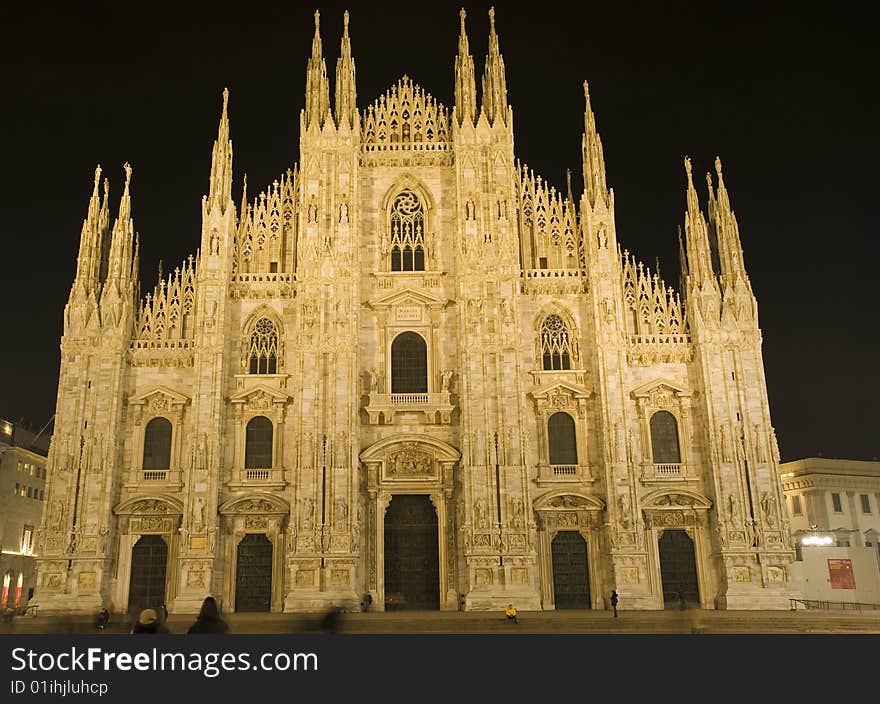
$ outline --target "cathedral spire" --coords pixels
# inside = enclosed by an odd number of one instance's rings
[[[356,120],[356,69],[351,50],[351,43],[349,35],[349,13],[346,9],[344,16],[344,29],[341,44],[340,57],[337,61],[335,88],[335,114],[337,126],[341,126],[344,122],[353,128]]]
[[[233,150],[229,134],[228,105],[229,90],[224,87],[222,112],[218,130],[218,136],[213,148],[208,208],[218,206],[223,213],[231,201],[232,187],[232,172]]]
[[[742,248],[736,219],[730,203],[729,195],[724,182],[720,157],[715,158],[715,168],[718,181],[717,192],[713,195],[710,188],[710,207],[715,226],[721,274],[726,283],[734,283],[740,280],[748,285],[748,277],[744,265]]]
[[[476,96],[475,73],[473,59],[470,53],[468,39],[465,26],[466,11],[462,8],[460,12],[460,21],[461,25],[458,52],[455,65],[455,114],[460,126],[466,121],[472,125],[475,119],[476,111]]]
[[[499,50],[499,40],[495,26],[495,11],[493,6],[489,11],[490,22],[489,53],[486,58],[483,82],[482,109],[492,124],[499,120],[506,125],[508,105],[504,62]]]
[[[131,214],[130,184],[132,172],[131,165],[127,162],[124,166],[126,174],[124,190],[121,198],[118,215],[112,229],[112,238],[109,255],[107,282],[108,286],[115,286],[119,292],[128,285],[132,268],[132,253],[134,234],[134,226]]]
[[[691,161],[687,156],[684,161],[688,184],[687,189],[687,209],[685,217],[685,232],[687,255],[687,267],[690,277],[695,283],[700,284],[710,281],[714,282],[714,278],[711,260],[711,250],[708,229],[704,215],[700,209],[699,200],[693,181]]]
[[[97,295],[99,289],[103,242],[106,230],[108,203],[108,186],[106,180],[103,201],[100,196],[100,179],[102,171],[99,164],[95,169],[93,189],[90,197],[86,216],[82,225],[76,276],[74,288],[86,294],[93,293]]]
[[[329,91],[329,84],[325,61],[322,55],[322,44],[320,34],[320,11],[315,11],[315,32],[312,44],[312,52],[307,68],[305,124],[308,129],[313,123],[321,127],[330,108]]]
[[[588,84],[585,80],[584,85],[585,102],[584,131],[582,142],[584,187],[590,204],[593,208],[600,197],[608,204],[608,188],[607,190],[604,156],[601,138],[596,128],[595,117],[592,110]]]

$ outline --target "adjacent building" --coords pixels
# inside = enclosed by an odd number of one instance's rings
[[[782,464],[780,470],[797,556],[792,572],[805,600],[880,604],[880,462],[816,458],[807,458]]]
[[[47,455],[50,439],[22,425],[0,418],[0,579],[0,610],[25,606],[35,585],[36,556],[38,552],[37,535],[46,499]]]
[[[679,292],[625,249],[616,232],[614,192],[606,185],[604,155],[586,83],[581,183],[552,185],[516,159],[514,120],[493,12],[480,96],[462,11],[451,109],[405,75],[368,104],[358,96],[347,12],[332,94],[317,15],[300,121],[299,160],[253,198],[244,183],[235,202],[228,94],[225,90],[197,250],[141,298],[129,166],[115,217],[98,170],[81,235],[76,277],[65,309],[56,421],[39,569],[40,608],[61,610],[134,609],[165,602],[172,612],[196,611],[207,593],[215,595],[226,610],[292,611],[318,609],[370,593],[377,608],[502,609],[513,600],[520,609],[602,608],[614,588],[630,609],[659,609],[684,597],[704,608],[789,608],[793,551],[780,485],[778,455],[765,384],[757,308],[719,159],[702,205],[687,159]]]

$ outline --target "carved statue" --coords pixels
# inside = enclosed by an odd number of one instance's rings
[[[311,498],[306,497],[302,501],[302,526],[304,530],[311,530],[313,526],[313,517],[314,505]]]
[[[762,463],[767,461],[765,448],[765,444],[762,437],[760,426],[759,424],[754,424],[754,439],[757,461]]]
[[[194,501],[194,524],[196,530],[201,530],[204,525],[204,500],[199,496],[197,496]]]
[[[50,513],[49,527],[54,530],[58,530],[61,528],[63,516],[63,503],[57,499],[56,501],[52,502]]]
[[[731,452],[725,424],[721,424],[718,431],[719,439],[719,447],[722,457],[722,461],[727,462],[731,461]]]
[[[761,508],[762,514],[766,523],[771,527],[775,526],[775,502],[770,492],[765,491],[761,495],[759,503]]]
[[[370,392],[374,394],[378,392],[378,383],[379,379],[378,374],[375,368],[371,368],[367,373],[369,377]]]
[[[197,465],[199,469],[207,469],[207,437],[205,433],[201,433],[198,442]]]
[[[337,499],[334,504],[334,513],[335,523],[337,527],[344,525],[348,515],[347,504],[344,499]]]
[[[340,214],[339,223],[348,223],[349,221],[348,205],[344,200],[340,206]]]
[[[734,525],[738,525],[740,521],[739,503],[737,498],[732,493],[728,498],[728,511],[730,523]]]
[[[449,392],[451,388],[451,383],[454,373],[452,370],[445,370],[441,372],[441,379],[442,391]]]
[[[483,499],[478,499],[474,505],[474,509],[476,524],[479,528],[484,529],[488,528],[488,520],[486,504]]]
[[[618,497],[618,505],[620,516],[619,520],[621,527],[625,530],[629,530],[631,526],[631,519],[629,502],[624,494]]]
[[[512,515],[511,524],[514,528],[524,528],[524,505],[522,499],[514,499],[511,503],[511,511]]]

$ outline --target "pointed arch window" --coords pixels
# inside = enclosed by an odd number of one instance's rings
[[[415,332],[404,332],[395,338],[391,347],[391,368],[392,394],[427,393],[427,346],[425,340]]]
[[[143,470],[170,469],[172,426],[171,422],[163,417],[155,417],[148,422],[144,430]]]
[[[572,416],[564,412],[556,412],[548,419],[549,465],[577,465],[578,461],[575,424]]]
[[[668,411],[661,410],[652,415],[650,421],[650,429],[653,460],[654,464],[681,464],[681,457],[678,433],[678,424],[674,415]]]
[[[542,364],[544,370],[568,370],[572,368],[572,360],[575,356],[571,332],[563,319],[558,314],[552,314],[547,316],[541,326],[540,333]]]
[[[404,190],[395,197],[391,209],[391,271],[425,271],[425,213],[423,205],[417,195],[412,190]]]
[[[278,333],[275,324],[267,318],[261,318],[256,323],[250,337],[249,348],[249,374],[277,374],[278,342]]]
[[[249,421],[246,428],[245,449],[245,469],[255,468],[264,469],[273,467],[273,426],[270,420],[264,416],[256,416]]]

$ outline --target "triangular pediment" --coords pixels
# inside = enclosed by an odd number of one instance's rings
[[[437,307],[445,307],[449,300],[437,296],[432,293],[411,288],[404,288],[379,297],[369,302],[369,306],[373,309],[404,305],[416,305],[425,306],[430,308]]]
[[[549,387],[542,388],[529,392],[534,399],[545,399],[562,394],[576,398],[588,398],[591,392],[583,387],[565,382],[560,381],[547,386]]]
[[[257,400],[264,398],[273,403],[285,403],[291,398],[289,394],[283,391],[265,384],[257,384],[257,385],[230,396],[229,401],[232,403],[251,403]]]
[[[660,489],[642,498],[642,508],[663,510],[689,508],[705,510],[711,508],[712,504],[711,500],[696,492],[682,489],[671,490],[667,489]]]
[[[633,398],[646,397],[658,391],[674,394],[676,396],[689,396],[692,394],[688,389],[666,379],[657,379],[638,387],[630,392]]]
[[[170,405],[183,405],[190,401],[189,397],[164,386],[157,386],[142,394],[129,398],[129,404],[134,405],[141,405],[150,403],[156,397],[160,398],[164,397]]]

